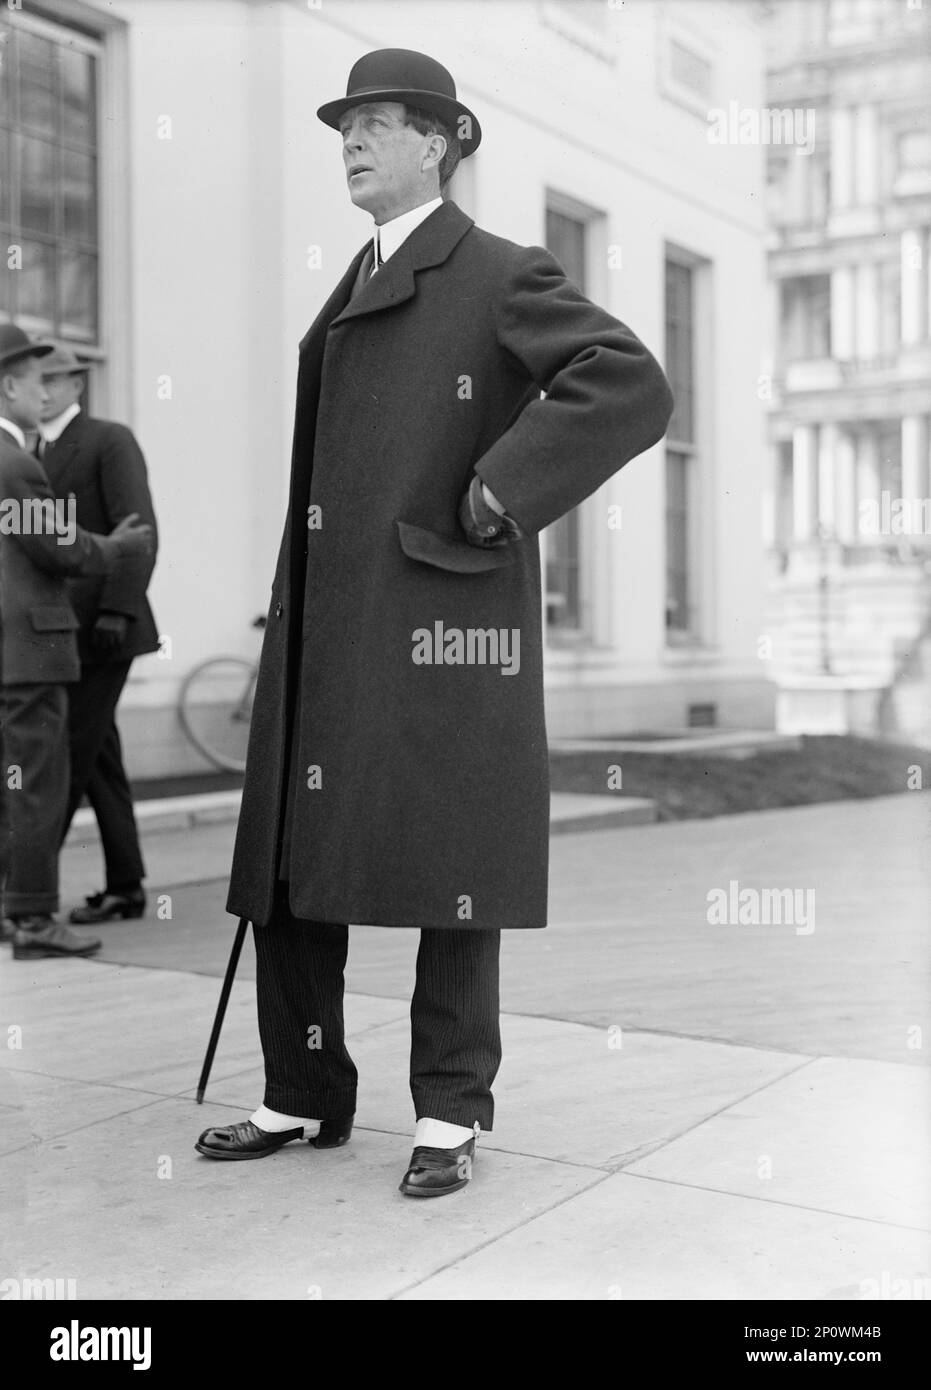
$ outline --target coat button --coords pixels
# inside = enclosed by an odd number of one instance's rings
[[[283,608],[282,603],[278,602],[275,609],[276,618],[282,618]]]

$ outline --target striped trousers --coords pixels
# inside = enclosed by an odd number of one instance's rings
[[[279,882],[272,919],[266,926],[254,928],[257,968],[258,1021],[266,1071],[265,1105],[283,1113],[320,1120],[355,1112],[358,1074],[345,1042],[343,1010],[344,974],[348,950],[348,926],[295,919],[288,905],[288,883]],[[443,928],[421,930],[411,1011],[410,1089],[417,1119],[428,1117],[470,1127],[477,1120],[483,1131],[492,1130],[494,1105],[491,1087],[501,1062],[499,1015],[499,931]]]

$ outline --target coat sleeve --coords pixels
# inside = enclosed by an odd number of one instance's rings
[[[538,532],[584,500],[628,461],[661,440],[672,412],[672,394],[661,367],[628,327],[589,301],[568,281],[554,256],[540,247],[522,248],[497,298],[496,329],[499,345],[516,359],[545,396],[530,400],[513,424],[476,463],[475,471],[526,534]]]
[[[153,528],[153,549],[151,554],[121,557],[105,581],[98,600],[98,610],[135,617],[144,599],[155,564],[157,544],[157,528],[144,457],[132,432],[122,424],[108,424],[99,451],[98,480],[109,532],[127,515],[137,513],[140,520]]]
[[[12,533],[7,542],[18,545],[37,568],[49,574],[62,577],[109,574],[116,562],[117,544],[75,525],[73,537],[63,537],[50,530],[39,530],[26,534]],[[53,517],[56,499],[44,470],[39,461],[23,453],[20,466],[3,476],[4,494],[15,502],[20,516],[38,506]]]

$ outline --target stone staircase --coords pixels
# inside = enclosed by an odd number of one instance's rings
[[[899,653],[895,677],[886,697],[881,701],[879,713],[880,731],[890,737],[903,737],[931,748],[931,620],[917,639],[907,643]]]
[[[779,725],[786,732],[840,732],[882,733],[921,741],[929,737],[931,691],[931,567],[921,555],[904,562],[886,550],[856,557],[852,563],[838,546],[829,557],[826,576],[808,552],[771,583],[767,608],[767,632],[772,642],[770,675],[778,687]]]

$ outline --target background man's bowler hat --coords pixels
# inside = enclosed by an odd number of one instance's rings
[[[53,345],[33,342],[22,329],[10,323],[0,324],[0,367],[11,364],[29,356],[41,357],[53,352]]]
[[[53,351],[42,363],[42,377],[57,375],[69,375],[90,371],[91,364],[87,362],[81,362],[73,351],[66,346],[55,346]]]
[[[474,114],[457,99],[455,83],[449,71],[435,60],[419,52],[403,49],[381,49],[365,55],[353,65],[348,80],[346,97],[326,103],[317,110],[318,117],[331,128],[338,129],[340,118],[346,110],[366,102],[400,102],[427,110],[443,118],[459,137],[462,158],[476,151],[481,139],[480,125]]]

